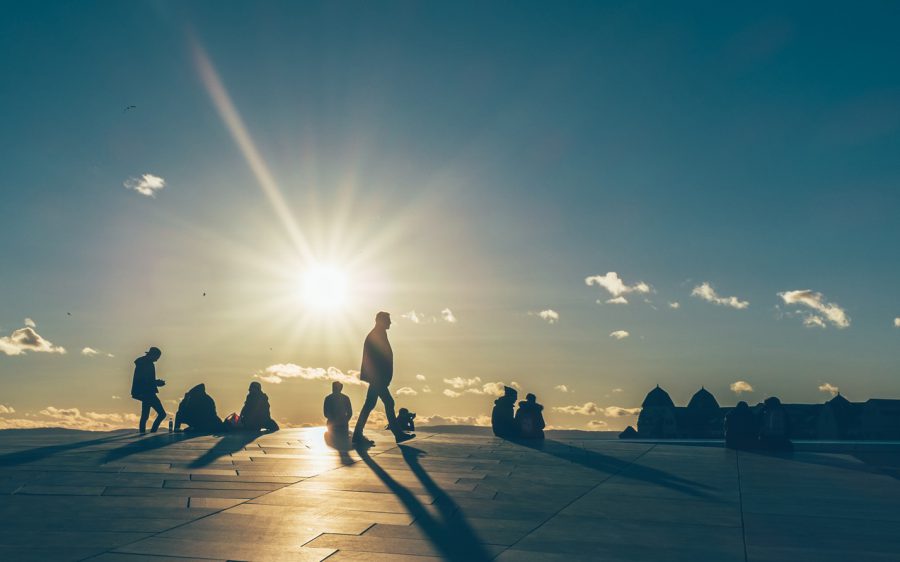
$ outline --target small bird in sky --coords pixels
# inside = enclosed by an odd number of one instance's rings
[[[125,108],[124,107],[123,113],[133,109],[136,109],[137,106],[135,105],[130,105]]]
[[[67,312],[67,316],[72,316],[71,312]]]
[[[207,293],[205,292],[203,292],[202,295],[203,296],[205,297]]]

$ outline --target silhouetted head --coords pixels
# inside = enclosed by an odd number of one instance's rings
[[[744,401],[739,401],[736,405],[735,409],[738,410],[747,410],[749,409],[749,405]]]
[[[200,395],[205,394],[205,384],[201,383],[192,388],[188,393],[188,394],[195,395]]]
[[[391,325],[390,313],[382,311],[377,313],[375,318],[376,326],[380,327],[385,330],[389,329]]]
[[[254,381],[250,383],[249,388],[249,392],[262,392],[261,386],[260,382],[256,381]]]
[[[404,416],[408,415],[409,413],[408,409],[406,408],[400,408],[399,411],[399,415]]]
[[[161,350],[156,347],[150,347],[148,351],[145,354],[146,357],[152,361],[155,361],[159,359],[161,355]]]
[[[768,409],[777,408],[781,406],[780,400],[776,397],[770,397],[764,400],[764,404]]]
[[[340,393],[341,392],[343,388],[343,384],[342,383],[338,381],[334,381],[332,384],[332,392],[336,394]]]
[[[528,393],[526,396],[526,401],[530,403],[536,403],[536,396],[532,393]]]
[[[514,400],[516,399],[518,394],[516,389],[511,387],[505,386],[504,387],[504,396],[510,398]]]

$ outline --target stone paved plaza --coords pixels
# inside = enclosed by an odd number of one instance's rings
[[[879,461],[842,454],[799,452],[786,458],[728,451],[723,448],[551,436],[541,448],[500,440],[481,432],[427,433],[399,448],[384,434],[373,433],[377,447],[359,452],[339,443],[326,443],[321,429],[286,429],[271,435],[189,436],[168,433],[140,436],[132,432],[93,433],[58,430],[0,431],[0,560],[90,560],[100,562],[159,562],[179,560],[330,561],[523,560],[694,561],[900,560],[900,479]]]

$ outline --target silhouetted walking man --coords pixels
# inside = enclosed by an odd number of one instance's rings
[[[156,379],[155,362],[161,357],[161,351],[156,347],[151,347],[145,354],[134,361],[135,365],[131,395],[133,399],[141,401],[142,407],[139,428],[141,434],[146,433],[146,425],[151,408],[157,412],[157,417],[151,428],[151,432],[156,432],[160,424],[167,417],[163,406],[158,397],[158,387],[165,386],[165,381]]]
[[[398,427],[394,409],[394,401],[388,388],[393,376],[393,354],[387,335],[387,331],[390,327],[391,323],[390,315],[386,312],[379,312],[375,317],[376,324],[365,339],[360,376],[361,380],[369,383],[367,395],[357,421],[352,440],[354,444],[373,445],[374,442],[364,437],[363,432],[368,417],[380,397],[383,403],[389,427],[392,431],[398,443],[411,439],[415,435],[402,432]]]

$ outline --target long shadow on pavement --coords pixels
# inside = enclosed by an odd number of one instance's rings
[[[632,461],[623,460],[594,451],[576,447],[560,442],[552,440],[531,440],[516,439],[507,441],[520,446],[545,453],[560,459],[575,463],[596,470],[635,480],[668,488],[695,497],[712,500],[718,499],[704,490],[712,489],[701,483],[679,477],[665,471],[640,465]]]
[[[128,434],[110,436],[101,438],[47,446],[9,453],[0,455],[0,466],[10,466],[28,463],[43,459],[59,453],[63,453],[91,446],[105,444],[132,436],[130,431]]]
[[[108,451],[102,460],[102,464],[106,464],[117,461],[129,456],[158,449],[179,442],[189,439],[196,435],[185,433],[158,433],[128,443],[120,447]]]
[[[440,518],[434,517],[412,492],[392,478],[383,468],[374,461],[365,449],[361,447],[357,451],[363,461],[396,496],[404,505],[418,527],[422,530],[444,559],[462,562],[467,561],[486,561],[492,558],[485,549],[472,529],[466,522],[455,503],[431,478],[418,462],[418,456],[425,454],[421,450],[401,445],[400,449],[407,464],[423,485],[435,499],[435,505],[440,513]]]
[[[234,453],[243,449],[247,445],[261,436],[260,432],[247,431],[242,432],[226,434],[210,449],[205,453],[190,463],[188,468],[202,468],[214,462],[221,457]]]

